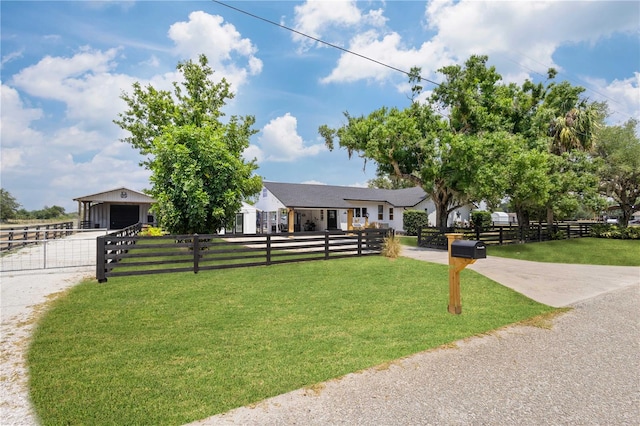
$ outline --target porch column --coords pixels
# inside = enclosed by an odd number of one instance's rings
[[[289,233],[293,233],[294,231],[294,209],[292,208],[291,207],[288,211],[288,231]]]
[[[348,209],[347,212],[347,230],[353,230],[353,209]]]

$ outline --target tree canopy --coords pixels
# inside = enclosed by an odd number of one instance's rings
[[[150,85],[144,88],[138,82],[134,83],[132,94],[122,93],[121,98],[127,103],[128,109],[113,122],[131,134],[121,140],[139,150],[145,157],[143,163],[152,173],[151,179],[152,187],[148,192],[158,202],[152,207],[161,226],[171,233],[211,233],[232,224],[243,200],[259,192],[262,179],[253,172],[257,169],[256,162],[243,160],[242,153],[249,145],[249,137],[256,132],[250,128],[256,122],[253,116],[238,117],[233,115],[225,124],[221,120],[224,116],[222,109],[228,100],[234,97],[229,84],[224,78],[217,84],[210,79],[214,71],[209,67],[207,57],[201,54],[197,63],[190,60],[178,63],[177,68],[184,81],[173,83],[173,92],[158,90]]]
[[[631,119],[622,125],[604,127],[599,133],[598,138],[599,142],[595,150],[597,157],[601,159],[601,166],[597,172],[600,179],[600,193],[607,197],[611,197],[618,205],[623,213],[619,220],[621,225],[626,226],[634,212],[640,210],[640,140],[637,135],[638,121]]]
[[[553,212],[565,209],[597,186],[593,179],[593,167],[590,157],[575,153],[588,152],[593,148],[598,127],[604,116],[604,106],[581,98],[582,89],[565,82],[555,84],[556,71],[550,68],[547,83],[524,82],[520,87],[513,83],[505,84],[494,68],[487,65],[488,57],[473,55],[463,64],[440,68],[443,81],[434,88],[430,97],[423,103],[415,101],[421,90],[419,68],[413,68],[408,79],[413,84],[411,105],[403,109],[382,107],[365,116],[354,117],[345,111],[346,124],[334,130],[323,124],[318,130],[331,150],[337,141],[341,148],[346,148],[350,157],[355,153],[366,162],[370,160],[377,164],[379,174],[391,176],[422,187],[435,203],[437,226],[445,229],[449,214],[462,205],[483,200],[494,206],[507,196],[518,215],[520,223],[528,223],[530,217],[541,211]]]
[[[0,221],[3,222],[16,218],[17,212],[20,207],[20,205],[10,192],[0,187]]]

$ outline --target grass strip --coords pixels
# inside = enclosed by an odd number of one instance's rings
[[[497,246],[493,245],[487,246],[487,255],[540,262],[576,264],[608,265],[613,266],[640,266],[640,240],[621,240],[597,238],[576,238],[574,239],[560,240],[544,242]]]
[[[110,425],[123,424],[179,425],[380,364],[550,312],[555,309],[535,302],[472,271],[462,271],[463,315],[448,314],[448,267],[404,258],[392,260],[379,256],[359,258],[213,271],[197,274],[186,273],[112,278],[104,285],[84,281],[55,302],[36,328],[28,355],[31,398],[43,425],[74,424]]]

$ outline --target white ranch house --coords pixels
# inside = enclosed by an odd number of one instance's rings
[[[268,233],[337,230],[345,231],[372,226],[382,228],[391,228],[403,233],[403,213],[408,210],[421,210],[427,212],[430,223],[436,224],[436,215],[434,203],[420,187],[402,189],[383,189],[307,184],[264,182],[263,187],[255,206],[260,212],[260,228],[257,232]],[[465,206],[451,213],[447,221],[451,227],[456,222],[469,221],[472,206]]]

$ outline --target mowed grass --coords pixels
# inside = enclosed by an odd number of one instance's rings
[[[402,258],[392,260],[379,256],[367,257],[207,272],[112,278],[107,283],[83,282],[55,301],[36,329],[28,355],[31,397],[42,424],[132,425],[136,424],[179,425],[377,365],[554,311],[471,271],[462,271],[463,314],[459,316],[448,314],[448,267]]]
[[[622,266],[640,266],[640,240],[621,240],[598,238],[577,238],[573,239],[523,244],[497,246],[493,245],[487,246],[487,255],[540,262],[601,265]]]

